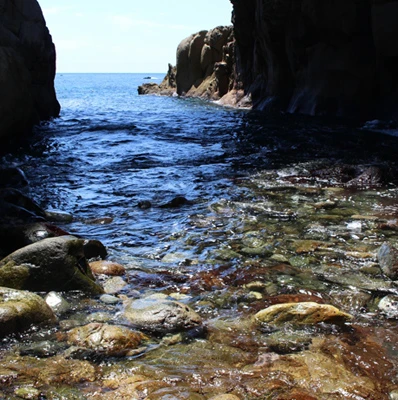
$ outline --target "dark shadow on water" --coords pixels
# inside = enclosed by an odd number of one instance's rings
[[[233,132],[236,159],[232,162],[237,169],[246,168],[278,168],[288,165],[319,160],[354,165],[396,164],[398,149],[398,137],[394,136],[394,131],[388,134],[362,129],[355,122],[293,115],[288,114],[272,116],[254,112],[250,112],[242,116],[240,123]]]

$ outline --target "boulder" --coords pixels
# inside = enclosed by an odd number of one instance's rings
[[[2,287],[0,287],[0,337],[10,334],[22,331],[28,328],[32,325],[47,322],[55,322],[56,318],[51,309],[41,297],[33,293]]]
[[[314,325],[320,323],[324,323],[341,324],[350,321],[353,317],[350,315],[341,311],[333,306],[325,304],[320,304],[313,302],[303,302],[299,303],[291,303],[277,304],[269,307],[257,313],[254,317],[255,322],[259,324],[277,325],[281,325],[288,323],[296,325]]]
[[[192,329],[198,327],[202,324],[202,319],[196,312],[186,305],[176,301],[150,298],[135,300],[125,300],[124,307],[123,316],[135,327],[140,330],[158,333],[167,333]]]
[[[69,344],[95,351],[98,355],[100,353],[109,356],[124,356],[130,351],[137,348],[145,337],[142,333],[134,331],[126,327],[99,323],[90,323],[90,324],[70,330],[67,334],[67,340]]]
[[[63,236],[43,240],[20,249],[9,255],[0,262],[0,285],[7,286],[14,288],[36,291],[58,291],[79,290],[93,294],[98,294],[103,293],[103,289],[96,283],[84,255],[83,249],[84,241],[71,236]]]
[[[45,22],[40,6],[36,0],[5,0],[1,2],[0,13],[1,24],[0,31],[0,85],[2,89],[0,97],[0,141],[13,140],[30,132],[33,125],[41,120],[45,120],[59,115],[60,107],[56,98],[54,86],[55,68],[55,48]]]

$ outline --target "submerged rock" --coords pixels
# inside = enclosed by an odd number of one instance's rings
[[[382,298],[378,305],[378,309],[388,318],[393,319],[398,319],[398,296],[393,295],[389,295],[383,298]]]
[[[121,356],[126,355],[129,351],[137,348],[145,337],[142,333],[134,331],[126,327],[99,323],[90,323],[90,324],[70,330],[67,334],[67,340],[69,344],[93,350],[97,353],[103,353],[109,356]]]
[[[287,323],[302,325],[312,325],[323,322],[325,323],[340,324],[351,320],[353,317],[350,315],[341,311],[333,306],[325,304],[320,304],[313,302],[302,302],[300,303],[291,303],[277,304],[269,307],[257,313],[254,317],[255,322],[259,324],[280,325]]]
[[[150,298],[152,299],[126,300],[124,304],[125,306],[123,316],[138,329],[158,333],[168,333],[172,332],[192,329],[202,325],[202,319],[196,312],[186,305],[176,301],[163,300]]]
[[[0,287],[0,337],[13,333],[16,333],[24,330],[28,328],[33,324],[37,324],[45,322],[55,322],[56,318],[51,309],[41,297],[33,293],[8,288]]]
[[[103,289],[96,283],[83,253],[83,241],[71,236],[65,236],[61,237],[46,239],[30,245],[16,251],[0,261],[0,285],[8,286],[19,289],[25,289],[35,291],[58,291],[81,290],[88,293],[97,294],[103,293]]]
[[[394,280],[398,279],[398,250],[394,248],[388,243],[383,243],[383,244],[378,251],[377,256],[380,267],[383,273],[390,278]]]

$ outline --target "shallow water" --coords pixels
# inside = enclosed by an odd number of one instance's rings
[[[89,360],[96,376],[87,378],[88,365],[84,366],[84,379],[54,379],[55,371],[37,381],[18,370],[39,363],[21,354],[21,347],[47,339],[54,342],[58,328],[26,335],[5,343],[4,364],[0,377],[7,386],[8,396],[20,385],[36,386],[48,398],[107,398],[108,393],[113,398],[166,398],[208,398],[217,393],[233,393],[242,398],[356,398],[386,399],[396,388],[397,346],[398,331],[395,319],[387,319],[377,306],[381,298],[398,292],[395,283],[383,276],[377,264],[376,252],[383,242],[397,243],[397,179],[396,158],[398,142],[395,137],[359,129],[353,124],[285,115],[272,117],[241,110],[226,109],[196,100],[136,95],[136,89],[146,75],[132,74],[65,74],[57,76],[56,83],[62,113],[60,118],[37,129],[34,145],[4,157],[3,161],[23,169],[30,183],[29,194],[45,208],[65,211],[73,215],[74,221],[61,227],[79,236],[101,240],[109,250],[109,258],[126,265],[128,285],[121,292],[128,297],[143,297],[157,293],[180,299],[193,307],[205,320],[207,333],[164,347],[160,338],[152,337],[139,356],[104,360]],[[258,311],[270,305],[291,301],[313,301],[335,305],[354,316],[354,322],[344,327],[317,326],[300,329],[288,326],[278,332],[264,331],[252,326],[250,318]],[[96,312],[107,313],[112,322],[120,323],[121,305],[112,306],[73,294],[65,294],[74,309],[60,319],[86,322]],[[370,165],[377,165],[385,175],[380,182],[357,185],[349,183]],[[55,364],[58,356],[68,370],[63,344],[51,357]],[[189,200],[180,207],[170,207],[168,203],[179,195]],[[151,206],[145,209],[137,205],[148,200]],[[70,391],[78,386],[80,395]]]

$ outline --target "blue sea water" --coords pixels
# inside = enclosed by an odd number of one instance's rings
[[[188,212],[198,211],[211,199],[227,195],[231,174],[230,168],[233,136],[244,113],[195,100],[185,100],[174,97],[138,96],[137,88],[140,84],[150,82],[161,82],[163,76],[159,74],[58,74],[55,81],[57,95],[62,108],[60,118],[37,128],[32,149],[12,159],[13,164],[21,167],[27,175],[31,189],[31,195],[46,208],[60,210],[71,213],[76,221],[66,228],[73,233],[102,240],[109,248],[121,248],[140,255],[148,253],[163,235],[179,228],[187,216],[188,207],[177,210],[158,208],[177,196],[183,196],[193,203]],[[86,221],[104,217],[113,218],[112,224],[92,225]],[[150,201],[153,206],[150,210],[143,210],[136,206],[141,201]],[[143,79],[151,75],[151,80]]]
[[[352,161],[353,157],[365,158],[374,151],[372,145],[366,146],[362,135],[340,123],[320,124],[316,121],[283,115],[276,118],[220,106],[197,99],[184,99],[176,97],[142,96],[137,95],[137,86],[149,82],[161,83],[163,74],[58,74],[55,81],[57,95],[62,108],[60,117],[37,128],[31,147],[9,157],[7,161],[22,168],[30,183],[30,195],[46,209],[62,210],[73,215],[75,221],[64,228],[71,233],[101,240],[116,257],[127,255],[142,258],[153,258],[159,248],[172,246],[170,236],[188,229],[191,215],[206,215],[211,204],[223,199],[238,198],[244,189],[235,183],[238,179],[254,171],[279,165],[324,158],[344,157],[344,153]],[[191,204],[178,208],[165,208],[161,207],[177,196],[184,196]],[[138,203],[148,200],[152,206],[147,209],[139,208]],[[94,219],[105,218],[104,223],[93,223]]]

